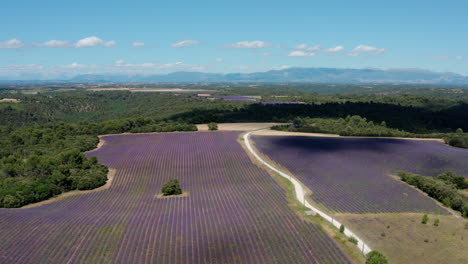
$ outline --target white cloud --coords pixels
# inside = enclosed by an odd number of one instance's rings
[[[10,39],[12,40],[3,41],[5,42],[0,42],[0,49],[16,49],[20,48],[24,46],[24,43],[22,41],[15,39]]]
[[[300,51],[301,50],[298,50],[290,52],[287,56],[292,57],[310,57],[315,56],[315,53]]]
[[[223,59],[221,58],[217,58],[216,57],[215,62],[223,62]]]
[[[310,46],[306,45],[308,44],[300,44],[296,46],[295,45],[294,49],[299,50],[312,51],[310,52],[314,51],[317,51],[321,49],[321,46],[320,45]]]
[[[291,66],[287,65],[283,65],[281,66],[274,69],[280,70],[283,70],[291,68]]]
[[[464,57],[460,56],[456,56],[455,59],[458,60],[464,60]]]
[[[172,44],[171,46],[175,48],[181,48],[190,46],[200,44],[200,42],[195,40],[182,40],[184,41],[177,42]]]
[[[271,46],[271,44],[263,41],[243,41],[235,43],[225,45],[226,48],[230,48],[247,49],[260,48],[264,48],[270,46]]]
[[[93,36],[90,37],[84,38],[75,43],[74,47],[78,48],[93,47],[97,46],[112,47],[118,44],[114,41],[105,41],[97,37]]]
[[[133,45],[135,47],[141,47],[145,46],[145,43],[143,42],[133,42],[132,46]]]
[[[324,52],[331,53],[337,53],[344,50],[345,48],[342,46],[335,46],[337,47],[328,48],[330,49],[325,49]]]
[[[381,54],[385,52],[385,49],[383,48],[377,48],[372,46],[364,45],[361,44],[355,48],[350,52],[346,55],[351,56],[358,56],[363,53],[370,53],[377,54]]]
[[[71,47],[72,45],[70,42],[57,40],[52,40],[42,43],[35,43],[32,45],[37,46],[51,48],[62,48]]]
[[[65,66],[66,68],[70,68],[74,69],[79,68],[83,68],[87,66],[80,64],[76,63],[78,62],[72,62],[74,63]]]

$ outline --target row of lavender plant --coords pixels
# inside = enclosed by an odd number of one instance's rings
[[[439,142],[392,139],[366,138],[335,138],[313,137],[267,136],[254,136],[253,139],[258,149],[276,162],[284,166],[301,181],[312,190],[312,199],[337,212],[364,213],[399,212],[422,212],[443,214],[448,213],[429,198],[403,183],[389,176],[399,170],[403,170],[426,175],[434,175],[449,170],[468,176],[468,167],[465,163],[468,159],[468,150],[450,147]]]
[[[284,190],[264,171],[253,165],[237,140],[238,132],[207,132],[203,133],[179,133],[107,136],[105,146],[87,155],[97,155],[100,161],[117,170],[112,186],[104,191],[75,196],[53,203],[29,209],[0,209],[0,263],[350,263],[334,242],[319,227],[301,220],[288,206]],[[183,189],[190,192],[189,197],[155,198],[164,182],[172,178],[177,178],[181,181]]]

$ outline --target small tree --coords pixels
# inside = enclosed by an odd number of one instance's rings
[[[436,218],[434,221],[433,225],[436,226],[438,226],[440,222],[439,218]]]
[[[428,222],[429,218],[427,214],[423,215],[421,223],[424,224],[426,224]]]
[[[217,123],[213,122],[209,122],[211,123],[208,123],[208,128],[211,132],[212,131],[218,130],[218,126]]]
[[[181,189],[179,181],[176,179],[172,179],[167,182],[167,184],[166,182],[162,188],[162,192],[164,196],[171,195],[177,195],[182,194],[182,189]]]
[[[345,228],[343,224],[341,224],[340,229],[339,228],[340,233],[344,233]]]
[[[374,250],[373,250],[367,254],[366,257],[366,264],[388,264],[388,260],[386,258],[381,252]]]

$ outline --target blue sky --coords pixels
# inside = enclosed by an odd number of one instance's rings
[[[2,2],[0,12],[2,19],[0,26],[0,78],[63,78],[83,73],[126,73],[157,74],[183,70],[213,72],[250,72],[293,67],[381,68],[420,68],[438,71],[448,71],[468,75],[468,2],[459,0],[433,1],[406,0],[380,1],[376,0],[338,1],[251,1],[203,1],[97,1],[14,0]]]

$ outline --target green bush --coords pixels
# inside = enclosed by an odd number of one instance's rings
[[[211,132],[212,131],[218,130],[218,126],[217,123],[211,122],[209,123],[208,124],[208,128]]]
[[[427,214],[423,215],[421,223],[424,224],[426,224],[427,223],[429,219]]]
[[[366,257],[366,264],[388,264],[388,260],[386,258],[381,252],[374,250],[373,250],[367,254]]]
[[[164,196],[171,195],[177,195],[182,194],[182,190],[179,181],[176,179],[171,179],[167,183],[166,182],[162,188],[162,192]]]
[[[343,224],[341,224],[339,229],[340,233],[344,233],[345,228]]]
[[[436,218],[434,221],[433,225],[435,226],[439,226],[440,221],[439,218]]]
[[[350,242],[356,245],[358,244],[358,240],[354,237],[351,237],[347,240]]]

